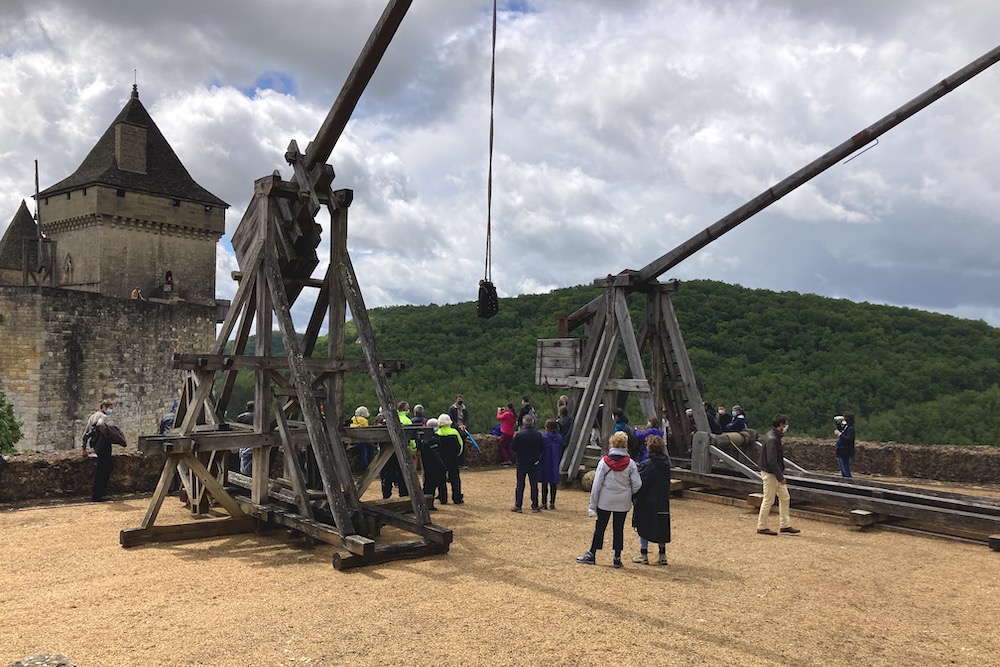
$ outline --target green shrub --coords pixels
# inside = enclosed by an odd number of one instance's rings
[[[4,392],[0,389],[0,453],[6,454],[15,452],[15,445],[19,442],[23,435],[21,429],[22,423],[15,418],[14,414],[13,407],[7,400]]]

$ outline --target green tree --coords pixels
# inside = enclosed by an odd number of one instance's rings
[[[15,418],[13,407],[8,401],[4,392],[0,389],[0,453],[6,454],[15,452],[15,446],[21,439],[23,435],[21,429],[22,423]]]

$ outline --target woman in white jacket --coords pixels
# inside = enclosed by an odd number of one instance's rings
[[[603,547],[604,536],[609,520],[613,519],[613,544],[614,554],[613,567],[618,568],[622,567],[621,552],[624,546],[624,527],[627,514],[632,506],[632,495],[640,489],[642,484],[636,464],[627,454],[628,438],[626,432],[615,432],[609,440],[610,450],[601,460],[597,468],[592,488],[588,513],[597,517],[591,547],[586,553],[576,559],[578,563],[592,565],[596,563],[595,552]]]

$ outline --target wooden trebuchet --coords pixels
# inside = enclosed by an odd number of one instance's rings
[[[186,372],[174,428],[166,435],[140,437],[140,449],[166,453],[167,461],[142,526],[121,532],[122,545],[219,535],[282,526],[347,551],[333,558],[338,569],[448,551],[453,532],[433,525],[409,448],[409,441],[432,436],[431,429],[401,425],[387,374],[407,370],[409,362],[381,359],[347,248],[347,213],[354,196],[350,190],[333,191],[334,169],[325,163],[411,1],[392,0],[384,12],[307,155],[292,141],[285,156],[295,175],[286,182],[278,173],[256,180],[253,198],[232,240],[239,264],[238,288],[213,350],[203,355],[177,355],[173,366]],[[344,425],[343,385],[346,372],[364,372],[372,378],[387,423],[355,434]],[[178,470],[192,513],[204,513],[212,502],[228,513],[228,517],[177,526],[157,526],[155,522],[171,481]],[[361,497],[394,454],[412,494],[400,505],[389,507],[362,502]],[[230,423],[225,418],[238,371],[254,375],[253,424]],[[355,480],[346,447],[354,441],[371,442],[373,438],[382,443],[380,455]],[[330,264],[323,279],[312,279],[322,229],[315,216],[325,208],[330,216]],[[296,331],[290,309],[303,289],[318,289],[316,302],[302,339]],[[364,351],[364,361],[346,359],[343,339],[348,304]],[[226,454],[237,449],[253,451],[250,476],[227,472]],[[414,533],[420,539],[395,545],[375,543],[383,523]],[[313,357],[322,323],[328,322],[329,339],[326,358]],[[272,325],[276,320],[285,352],[280,356],[273,354]],[[283,473],[272,475],[275,448],[281,448]],[[251,328],[256,332],[255,349],[247,354]]]

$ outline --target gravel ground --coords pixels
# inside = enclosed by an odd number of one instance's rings
[[[465,506],[444,506],[434,521],[455,531],[450,554],[341,572],[332,569],[330,546],[310,548],[280,532],[121,549],[117,532],[140,524],[149,497],[0,511],[0,552],[5,576],[0,591],[0,665],[39,652],[66,653],[79,667],[107,665],[564,665],[651,664],[670,665],[921,666],[997,664],[1000,636],[988,620],[1000,617],[1000,555],[985,546],[793,518],[802,535],[757,536],[752,511],[691,499],[674,499],[672,506],[673,536],[667,567],[632,564],[638,541],[628,527],[624,569],[613,570],[609,550],[600,552],[596,568],[573,561],[588,545],[594,522],[585,516],[586,494],[579,490],[560,490],[556,511],[510,513],[514,476],[510,469],[468,471],[464,474]],[[178,501],[168,498],[158,524],[187,520]]]

